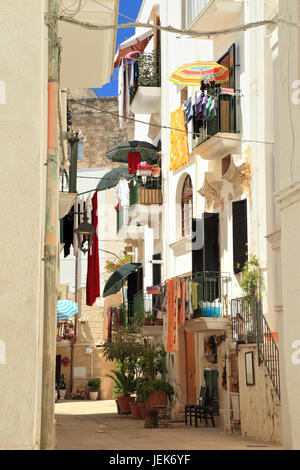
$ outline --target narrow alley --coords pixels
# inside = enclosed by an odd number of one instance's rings
[[[56,450],[280,450],[282,446],[271,443],[255,440],[226,433],[221,428],[185,426],[184,422],[171,422],[168,428],[162,428],[148,429],[144,428],[144,421],[126,416],[121,416],[117,414],[115,400],[83,401],[67,401],[56,402]]]

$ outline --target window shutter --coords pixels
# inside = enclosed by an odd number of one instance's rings
[[[193,219],[192,222],[192,270],[193,274],[203,272],[204,268],[203,252],[204,238],[204,226],[203,219]]]
[[[205,271],[214,272],[218,272],[220,267],[219,258],[219,215],[216,213],[204,213],[204,239],[205,243],[204,248],[204,257]]]
[[[152,265],[153,269],[153,285],[157,285],[161,284],[161,264],[154,264]],[[153,260],[161,260],[161,253],[153,255]]]
[[[236,274],[242,271],[248,259],[247,250],[248,252],[248,240],[247,217],[247,199],[243,200],[234,202],[232,204],[233,232],[233,265],[234,273]]]

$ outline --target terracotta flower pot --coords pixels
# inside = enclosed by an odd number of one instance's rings
[[[166,392],[161,392],[153,391],[150,396],[149,401],[149,407],[153,408],[157,408],[166,407],[167,405],[167,396]]]
[[[142,402],[138,402],[138,404],[140,412],[142,419],[145,419],[146,405],[146,403]]]
[[[141,415],[139,406],[138,402],[129,402],[130,407],[132,416],[133,418],[137,419],[141,418]]]
[[[117,397],[120,409],[120,412],[125,412],[130,413],[131,411],[131,410],[129,403],[130,399],[129,395],[128,397],[123,396],[119,396]]]
[[[152,176],[154,177],[158,177],[160,176],[161,168],[157,167],[153,168],[152,169]]]

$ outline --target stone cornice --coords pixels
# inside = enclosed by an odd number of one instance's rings
[[[278,229],[278,230],[270,234],[265,237],[271,244],[272,249],[275,251],[280,251],[281,245],[281,229]]]
[[[294,204],[300,201],[300,181],[297,181],[280,191],[274,194],[275,201],[280,204],[280,210],[283,210],[289,206]]]
[[[203,185],[198,191],[206,200],[206,205],[208,209],[215,209],[221,206],[223,207],[224,203],[223,199],[221,197],[221,190],[223,182],[221,181],[212,181],[213,177],[213,173],[206,172]]]

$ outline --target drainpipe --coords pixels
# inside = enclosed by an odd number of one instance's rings
[[[58,126],[58,45],[57,41],[58,29],[56,17],[58,13],[58,0],[48,0],[48,18],[49,22],[48,33],[48,134],[47,157],[46,215],[45,224],[44,257],[44,294],[43,357],[42,386],[41,433],[41,450],[53,450],[55,446],[54,410],[55,376],[56,336],[57,294],[57,257],[58,245],[57,234],[58,212],[58,173],[59,169],[58,158],[58,136],[57,132]]]

